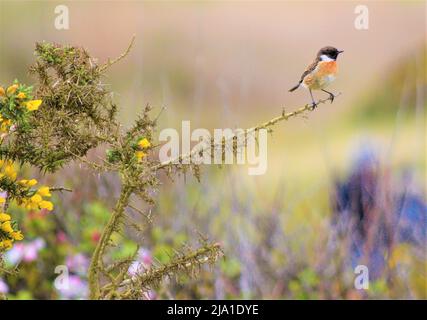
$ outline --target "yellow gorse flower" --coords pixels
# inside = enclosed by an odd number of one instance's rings
[[[42,201],[38,204],[41,210],[42,209],[47,209],[48,211],[52,211],[53,209],[53,204],[52,202],[43,200],[44,201]]]
[[[13,229],[10,221],[6,221],[2,223],[0,227],[1,230],[7,233],[12,233],[14,230]]]
[[[29,180],[27,185],[30,187],[31,187],[37,184],[38,183],[36,179],[31,179]]]
[[[4,240],[0,241],[0,249],[8,250],[11,249],[13,245],[13,241],[8,239],[6,240]]]
[[[137,147],[140,149],[146,149],[152,146],[151,145],[151,144],[147,138],[141,138],[137,143]],[[136,151],[135,152],[135,157],[137,158],[138,162],[141,162],[144,157],[146,157],[147,154],[143,151],[142,150],[138,150]]]
[[[34,191],[29,189],[38,183],[36,179],[27,180],[27,179],[18,180],[18,184],[23,188],[30,191],[31,196],[24,197],[19,199],[18,204],[23,207],[29,210],[46,209],[52,211],[54,206],[52,202],[43,199],[43,197],[51,197],[50,187],[44,186],[41,187],[33,193]]]
[[[24,179],[17,182],[22,186],[28,188],[33,186],[37,184],[38,183],[36,179],[34,179],[28,180]]]
[[[149,139],[144,138],[140,140],[139,139],[138,146],[143,149],[151,147],[151,143],[147,140]]]
[[[8,87],[6,93],[7,91],[7,95],[11,95],[14,94],[19,87],[19,85],[17,84],[13,84],[15,85],[12,85]]]
[[[37,192],[37,194],[43,197],[50,197],[51,195],[49,187],[45,186],[44,186],[40,188],[39,188]]]
[[[25,99],[26,98],[26,94],[24,92],[20,92],[17,96],[17,98],[21,99]]]
[[[137,151],[136,150],[135,155],[138,161],[142,161],[142,159],[147,155],[142,151]]]
[[[20,232],[22,231],[14,231],[16,232],[12,232],[10,235],[13,240],[15,240],[19,241],[24,239],[24,237],[22,233]]]
[[[13,165],[6,165],[4,169],[4,175],[11,179],[11,180],[15,180],[17,175],[17,173],[14,168]]]
[[[52,211],[54,207],[52,202],[45,200],[43,200],[41,196],[37,194],[30,198],[24,199],[22,200],[21,205],[27,209],[30,210],[45,209],[49,211]]]
[[[38,109],[42,102],[42,100],[32,100],[27,102],[26,101],[26,106],[29,111],[33,111],[38,110]]]
[[[12,121],[9,119],[5,119],[0,116],[0,132],[3,133],[8,133],[10,130],[11,124],[12,126]]]
[[[20,230],[14,230],[11,223],[9,215],[4,213],[0,213],[0,252],[12,248],[14,240],[15,241],[20,241],[24,239],[24,236]],[[6,221],[1,221],[4,220]]]
[[[4,97],[5,95],[5,89],[2,87],[0,87],[0,97]]]
[[[9,221],[11,220],[11,216],[5,213],[0,213],[0,223],[7,222],[5,221]]]
[[[30,198],[30,201],[35,204],[38,204],[43,200],[41,196],[37,194],[36,194],[34,195]]]

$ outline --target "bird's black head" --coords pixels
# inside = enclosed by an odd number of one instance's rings
[[[327,46],[320,49],[317,55],[320,58],[325,57],[325,56],[331,59],[336,60],[339,54],[343,52],[339,50],[334,47],[328,46]]]

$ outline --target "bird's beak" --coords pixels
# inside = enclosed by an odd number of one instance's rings
[[[338,51],[339,54],[344,52],[344,50],[340,50],[342,51]]]

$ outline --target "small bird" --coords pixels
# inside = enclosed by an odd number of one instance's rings
[[[338,68],[336,60],[339,54],[343,52],[331,46],[327,46],[320,49],[315,60],[308,66],[302,75],[300,80],[298,84],[289,90],[290,93],[297,89],[301,86],[308,89],[310,93],[314,109],[317,105],[313,97],[312,90],[321,90],[329,94],[332,103],[334,99],[335,95],[328,91],[324,90],[324,88],[334,81],[337,73]]]

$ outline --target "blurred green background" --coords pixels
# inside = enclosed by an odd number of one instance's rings
[[[358,2],[318,1],[309,2],[167,1],[162,2],[122,1],[44,1],[0,1],[0,84],[6,86],[16,78],[25,83],[32,84],[26,68],[34,62],[33,51],[35,42],[43,40],[84,47],[101,62],[122,53],[135,33],[135,46],[127,58],[111,68],[106,79],[120,108],[120,118],[129,126],[145,104],[150,103],[157,110],[166,107],[159,121],[160,129],[170,127],[180,130],[182,120],[191,120],[192,128],[245,128],[279,115],[284,107],[290,111],[310,101],[307,91],[288,92],[321,46],[331,45],[345,51],[339,58],[339,77],[328,89],[343,93],[331,104],[320,105],[314,113],[278,125],[269,137],[267,173],[261,176],[247,176],[247,168],[235,166],[204,167],[201,183],[189,176],[177,178],[174,182],[164,178],[157,207],[153,209],[154,226],[147,231],[142,242],[146,254],[162,261],[171,247],[196,239],[198,231],[222,244],[227,257],[212,270],[203,272],[198,279],[169,284],[152,293],[151,298],[278,298],[301,299],[330,298],[426,298],[426,206],[425,128],[426,56],[426,4],[422,1],[367,2],[369,13],[369,29],[357,30],[354,25]],[[12,298],[85,298],[84,273],[74,272],[80,291],[66,295],[53,289],[54,267],[77,255],[89,256],[118,188],[115,178],[93,176],[93,183],[87,180],[87,169],[76,166],[42,179],[45,183],[70,185],[75,191],[73,195],[58,195],[53,216],[35,217],[36,221],[23,223],[34,239],[45,238],[37,259],[22,262],[18,281],[9,276],[4,281]],[[373,278],[369,290],[355,290],[353,285],[355,256],[348,243],[354,240],[341,237],[337,226],[346,214],[358,216],[350,196],[346,198],[350,205],[344,211],[339,200],[345,181],[353,191],[352,177],[361,177],[358,186],[363,194],[366,174],[363,160],[375,167],[375,184],[382,186],[372,202],[382,210],[404,218],[403,209],[392,200],[386,210],[381,195],[387,194],[398,199],[402,193],[415,197],[422,205],[410,215],[409,229],[416,233],[417,220],[421,215],[421,238],[411,242],[397,239],[379,254],[386,263]],[[56,30],[54,24],[56,5],[68,5],[70,18],[70,30]],[[117,254],[129,254],[133,247],[124,240]],[[394,230],[386,236],[396,235],[400,229],[398,220]],[[58,233],[68,238],[59,244]],[[315,92],[318,99],[326,94]],[[85,223],[75,224],[83,217]]]

